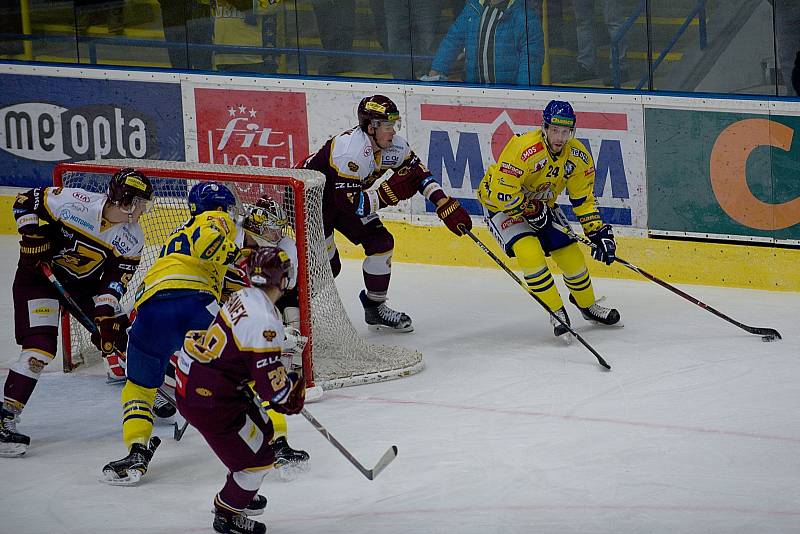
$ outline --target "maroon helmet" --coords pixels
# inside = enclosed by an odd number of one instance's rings
[[[253,286],[269,288],[274,287],[285,290],[289,280],[292,267],[291,261],[287,253],[281,249],[276,247],[262,247],[252,254],[248,261],[247,270],[250,281]]]
[[[388,121],[395,122],[400,121],[400,115],[399,110],[394,102],[384,95],[373,95],[362,99],[358,106],[357,113],[360,128],[366,132],[369,125],[374,127],[378,125],[372,121]]]
[[[152,200],[153,192],[153,187],[149,179],[141,172],[132,168],[123,168],[113,175],[109,184],[107,195],[112,202],[118,205],[128,206],[132,204],[134,198],[140,198],[146,201]]]

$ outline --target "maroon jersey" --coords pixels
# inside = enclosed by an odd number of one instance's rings
[[[216,405],[228,403],[240,404],[244,398],[243,389],[249,382],[260,398],[267,401],[276,397],[283,397],[288,391],[287,373],[281,361],[281,354],[285,335],[280,313],[263,291],[257,288],[244,288],[232,294],[208,329],[188,332],[178,363],[178,394],[186,399],[201,397],[211,400]]]
[[[88,192],[82,189],[46,187],[33,189],[18,195],[12,208],[20,234],[44,233],[52,243],[53,255],[52,263],[57,277],[73,293],[88,293],[94,295],[110,294],[118,300],[125,293],[127,285],[137,268],[145,241],[143,231],[138,223],[123,223],[111,224],[103,219],[102,214],[107,198],[106,194]]]
[[[393,136],[392,145],[376,154],[373,150],[369,137],[359,127],[346,131],[330,139],[316,152],[312,154],[302,163],[301,167],[322,172],[326,178],[323,203],[323,213],[333,209],[353,213],[359,210],[357,194],[368,189],[390,168],[397,172],[390,180],[410,181],[413,185],[408,189],[409,197],[392,199],[394,204],[399,200],[405,200],[418,191],[434,203],[445,195],[441,188],[409,146],[405,139],[398,135]],[[383,207],[388,204],[374,202],[371,207],[358,216],[366,216],[374,212],[376,208]]]

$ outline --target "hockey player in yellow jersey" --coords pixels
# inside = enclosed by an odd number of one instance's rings
[[[103,466],[104,481],[117,485],[135,485],[145,473],[159,440],[151,436],[153,425],[153,406],[157,388],[162,384],[170,358],[182,345],[186,331],[206,329],[217,314],[227,267],[240,257],[243,233],[228,212],[237,205],[234,195],[222,184],[206,182],[193,186],[188,195],[190,218],[183,226],[172,233],[137,291],[135,305],[137,312],[129,333],[127,351],[127,380],[122,392],[123,420],[123,438],[129,451],[128,456]]]
[[[576,116],[570,104],[563,101],[551,101],[543,112],[543,124],[541,129],[514,136],[504,148],[497,162],[491,165],[478,187],[477,196],[484,208],[488,226],[509,257],[515,257],[523,271],[529,291],[538,297],[566,323],[570,324],[569,317],[544,257],[551,256],[562,271],[564,281],[570,293],[569,300],[578,307],[586,320],[608,325],[619,323],[620,316],[617,310],[601,306],[597,303],[585,261],[576,241],[553,225],[555,216],[563,220],[563,216],[556,204],[557,197],[566,189],[570,202],[587,238],[595,245],[591,252],[595,259],[610,265],[615,259],[616,244],[611,226],[602,222],[593,192],[595,173],[592,157],[581,142],[574,138]],[[555,336],[561,336],[568,331],[551,317]]]

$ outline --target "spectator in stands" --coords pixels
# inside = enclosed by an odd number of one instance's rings
[[[184,46],[167,48],[171,66],[178,69],[188,69],[211,70],[213,53],[212,49],[195,47],[191,45],[210,45],[213,41],[213,32],[214,20],[211,15],[210,0],[184,0],[177,2],[173,0],[159,0],[161,8],[161,16],[165,38],[168,43],[182,44]]]
[[[311,0],[312,6],[316,20],[320,38],[323,49],[335,52],[348,52],[352,50],[355,27],[355,0]],[[335,75],[351,70],[352,64],[350,57],[342,55],[331,55],[322,61],[318,69],[319,75]]]
[[[414,79],[429,69],[429,58],[434,52],[437,25],[441,11],[440,2],[428,0],[385,0],[384,5],[388,42],[388,52],[395,54],[402,54],[406,57],[392,61],[392,72],[395,79]]]
[[[573,0],[573,6],[576,26],[577,48],[577,62],[576,71],[563,81],[570,82],[577,82],[597,78],[596,60],[597,50],[594,33],[594,0]],[[609,37],[612,41],[626,20],[626,14],[620,4],[620,0],[602,0],[603,16]],[[620,81],[628,80],[629,76],[629,68],[626,60],[627,48],[626,39],[622,39],[618,44]],[[613,64],[609,64],[609,76],[604,79],[605,85],[612,85]]]
[[[788,96],[796,96],[800,94],[793,85],[792,74],[794,59],[800,48],[800,2],[796,0],[772,0],[774,12],[776,46],[777,52],[777,64]]]
[[[541,72],[544,56],[544,40],[540,20],[533,8],[523,0],[467,0],[466,4],[440,44],[429,73],[421,78],[424,82],[446,79],[450,73],[452,65],[463,48],[466,55],[464,81],[470,83],[536,85],[541,83]]]
[[[265,17],[275,17],[274,11],[283,8],[275,4],[271,5],[267,4],[264,8],[255,9],[252,0],[216,0],[214,12],[214,44],[246,46],[257,48],[264,47],[264,29]],[[252,53],[216,51],[214,55],[215,68],[220,71],[229,71],[268,74],[277,72],[277,62],[273,56],[266,55],[255,49]]]

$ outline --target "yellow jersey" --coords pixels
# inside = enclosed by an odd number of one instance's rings
[[[166,243],[162,248],[158,258],[147,272],[141,285],[137,291],[135,307],[137,307],[158,292],[171,289],[190,289],[212,293],[217,300],[221,298],[222,287],[227,266],[237,260],[242,253],[236,242],[238,229],[227,212],[218,211],[206,211],[189,219],[186,224],[172,233]]]
[[[554,208],[557,198],[565,188],[575,213],[585,232],[597,231],[603,224],[596,206],[596,200],[593,192],[595,173],[594,160],[581,142],[573,138],[566,142],[559,155],[555,156],[550,153],[545,142],[542,129],[515,136],[505,146],[497,162],[490,166],[477,189],[478,200],[491,212],[505,212],[514,217],[523,212],[531,200],[539,200]]]

